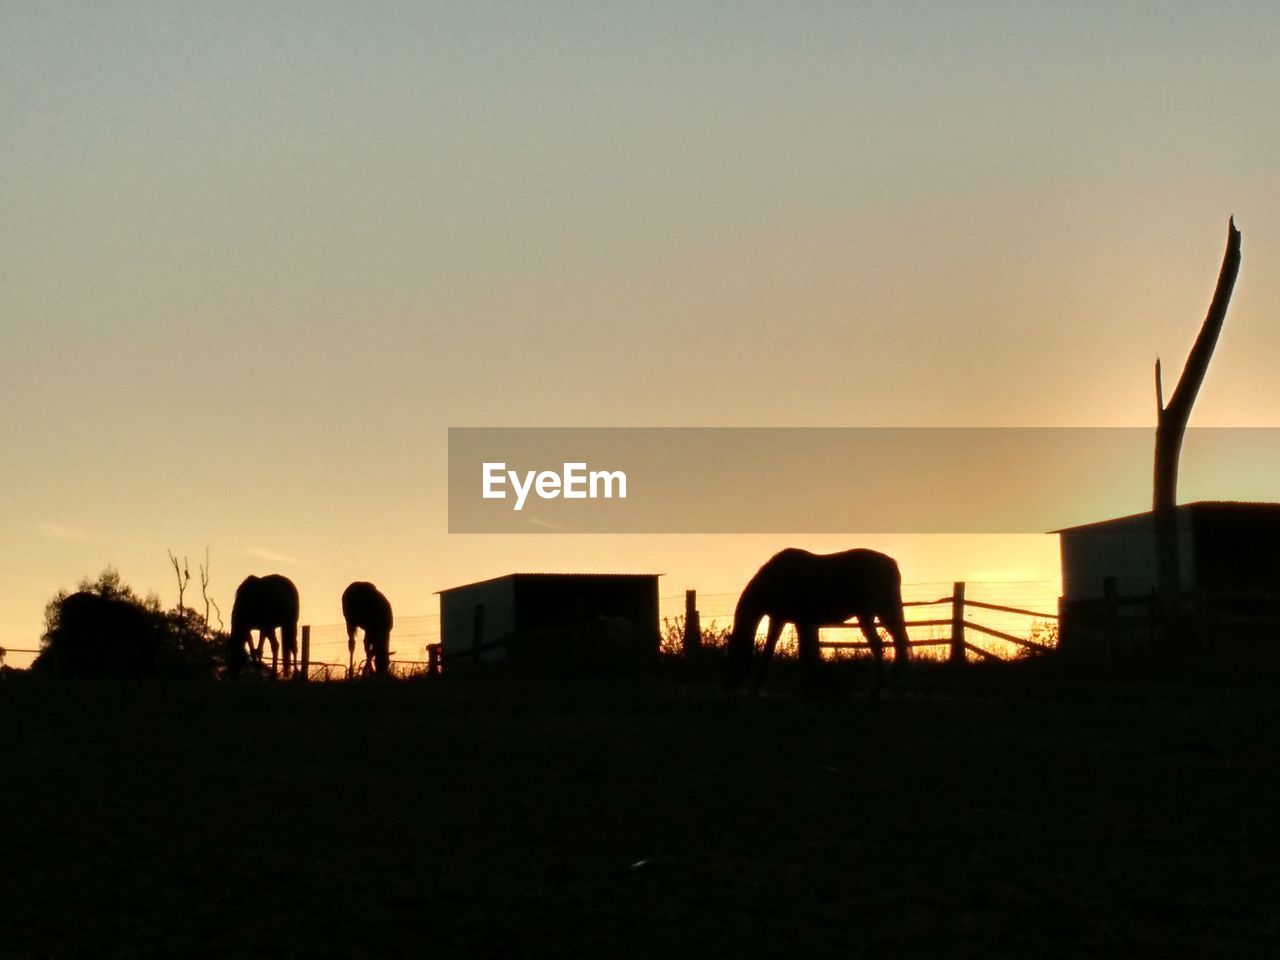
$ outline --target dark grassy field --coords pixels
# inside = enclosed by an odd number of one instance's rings
[[[802,700],[786,695],[729,699],[694,678],[558,682],[483,677],[363,685],[39,683],[15,676],[0,682],[0,715],[5,735],[0,853],[0,957],[360,956],[905,956],[909,957],[1254,956],[1275,951],[1280,927],[1276,768],[1280,700],[1274,687],[1191,689],[1153,684],[1079,687],[1060,681],[972,673],[966,678],[920,675],[908,699]]]

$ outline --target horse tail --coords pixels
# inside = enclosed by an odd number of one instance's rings
[[[897,563],[891,560],[891,575],[887,587],[884,607],[879,615],[882,623],[893,639],[895,647],[895,667],[900,659],[905,667],[905,660],[909,655],[909,638],[906,630],[904,608],[901,591],[901,576]]]

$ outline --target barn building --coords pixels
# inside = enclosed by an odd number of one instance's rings
[[[632,664],[656,660],[659,645],[658,574],[602,574],[518,573],[440,591],[442,653],[445,665],[473,662],[541,662],[605,666]]]
[[[1127,642],[1136,643],[1159,627],[1152,623],[1151,600],[1158,586],[1153,513],[1147,512],[1053,531],[1060,536],[1063,593],[1060,601],[1061,647],[1065,653],[1101,643],[1110,617],[1113,640],[1118,616]],[[1206,501],[1176,507],[1181,585],[1185,592],[1207,600],[1211,608],[1234,615],[1270,615],[1280,592],[1280,504]]]

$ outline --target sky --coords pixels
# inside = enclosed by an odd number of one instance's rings
[[[440,589],[521,569],[665,573],[661,594],[731,594],[777,548],[875,546],[897,555],[907,582],[1052,580],[1058,573],[1053,536],[508,536],[447,534],[447,428],[474,426],[1153,426],[1152,362],[1165,358],[1167,391],[1205,314],[1232,214],[1243,233],[1243,265],[1224,333],[1191,422],[1199,426],[1280,426],[1280,199],[1274,93],[1280,86],[1280,15],[1270,3],[286,3],[122,3],[0,3],[0,536],[0,647],[36,647],[46,600],[112,564],[135,589],[177,600],[166,551],[212,561],[212,593],[228,612],[235,585],[249,573],[285,572],[300,585],[303,622],[337,623],[341,589],[355,578],[378,582],[401,616],[433,615]],[[1181,498],[1231,498],[1229,483]]]

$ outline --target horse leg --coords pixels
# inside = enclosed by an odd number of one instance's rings
[[[797,624],[798,652],[802,670],[802,682],[805,690],[811,692],[818,678],[818,672],[820,660],[819,627],[815,624]]]
[[[348,623],[347,628],[349,659],[348,678],[352,677],[354,670],[355,632],[356,628],[355,624]]]
[[[275,628],[261,631],[261,635],[265,637],[269,642],[272,653],[272,677],[278,676],[279,645],[276,635]],[[262,642],[260,638],[260,650]]]
[[[752,688],[753,692],[758,694],[763,685],[766,671],[781,633],[784,623],[780,618],[771,617],[765,644]]]
[[[286,624],[281,627],[281,638],[284,657],[284,677],[289,677],[292,670],[296,670],[298,663],[298,653],[297,640],[298,628],[296,622]]]
[[[883,662],[883,642],[876,628],[873,614],[867,613],[859,613],[858,618],[859,626],[871,650],[874,662],[873,685],[873,694],[878,694],[882,684]]]
[[[901,687],[909,663],[909,639],[901,606],[899,605],[890,610],[887,615],[882,614],[880,619],[892,637],[895,651],[895,657],[893,667],[893,681],[896,687]]]

